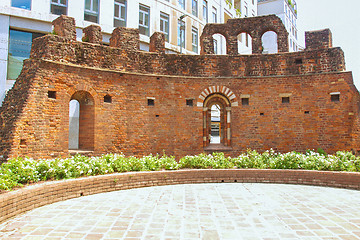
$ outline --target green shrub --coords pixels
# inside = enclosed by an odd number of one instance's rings
[[[224,153],[203,154],[192,156],[185,156],[176,162],[174,157],[163,155],[162,157],[150,155],[139,158],[132,156],[126,157],[122,154],[109,154],[98,157],[89,157],[78,155],[64,159],[36,160],[29,158],[21,158],[11,159],[0,166],[0,189],[5,190],[10,190],[16,187],[20,187],[24,184],[48,180],[73,178],[105,174],[116,172],[143,171],[174,170],[182,168],[209,169],[247,168],[268,169],[295,169],[360,172],[360,158],[355,156],[350,152],[339,151],[334,155],[329,155],[321,149],[316,150],[308,150],[305,154],[294,152],[290,152],[281,154],[271,150],[260,153],[251,149],[235,158],[225,157]]]

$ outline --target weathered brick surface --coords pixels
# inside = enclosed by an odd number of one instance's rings
[[[229,19],[226,24],[207,24],[204,28],[203,32],[201,36],[201,54],[214,54],[213,35],[216,34],[220,34],[224,36],[226,40],[227,54],[232,55],[238,55],[238,35],[242,33],[248,33],[252,38],[252,52],[255,54],[261,54],[263,49],[262,48],[262,42],[261,38],[264,33],[268,31],[276,32],[277,36],[278,52],[289,52],[288,41],[288,33],[280,18],[275,15],[269,15],[267,16],[261,16],[250,18]]]
[[[113,47],[119,48],[122,50],[131,51],[135,51],[139,50],[139,43],[140,45],[139,36],[139,31],[138,29],[134,29],[122,27],[118,27],[113,30],[112,35],[110,39],[110,46]]]
[[[33,209],[39,207],[56,202],[87,195],[135,188],[176,184],[236,182],[241,183],[267,183],[290,184],[298,184],[320,186],[344,188],[360,190],[360,173],[342,172],[308,171],[304,170],[279,170],[235,169],[233,170],[186,170],[170,171],[148,172],[134,172],[114,174],[76,179],[47,182],[27,187],[11,192],[0,194],[0,223],[5,221],[17,215]]]
[[[3,103],[0,116],[0,152],[4,159],[19,156],[44,157],[65,156],[69,154],[69,103],[73,98],[79,101],[83,113],[80,117],[80,150],[91,150],[93,155],[111,152],[122,152],[128,155],[160,154],[164,152],[178,157],[215,150],[208,147],[209,124],[204,127],[204,122],[209,122],[208,108],[216,99],[222,106],[222,142],[228,155],[234,156],[250,148],[261,151],[271,148],[281,152],[322,148],[330,153],[340,150],[359,150],[359,94],[353,83],[351,72],[345,72],[344,54],[340,48],[323,48],[301,52],[243,56],[218,56],[210,55],[190,56],[138,51],[138,32],[132,29],[116,28],[113,33],[112,47],[69,40],[60,36],[50,35],[34,40],[30,59],[25,61],[24,69]],[[331,101],[331,94],[340,93],[340,101]],[[246,96],[250,105],[242,105],[242,100]],[[289,97],[290,103],[282,103],[282,97]],[[154,100],[154,106],[148,106],[148,99]],[[50,97],[49,92],[56,93],[56,98]],[[192,100],[193,104],[187,105],[187,100]],[[105,95],[111,102],[104,101]]]
[[[164,33],[156,32],[150,37],[150,41],[149,50],[150,52],[154,52],[165,53],[165,37]]]
[[[332,48],[332,34],[330,30],[331,29],[326,29],[322,30],[305,32],[305,38],[306,46],[306,50],[323,49],[328,48]]]
[[[91,43],[100,44],[102,43],[102,38],[101,27],[97,25],[91,25],[83,29],[84,37],[83,36],[83,41]]]
[[[76,41],[76,31],[75,22],[74,18],[66,16],[67,15],[62,15],[56,19],[52,22],[53,26],[54,34],[69,40]]]

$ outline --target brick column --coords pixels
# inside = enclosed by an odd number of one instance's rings
[[[76,41],[76,31],[75,22],[74,18],[63,15],[62,15],[56,19],[52,22],[54,33],[59,36],[60,36],[69,40]]]
[[[238,55],[238,43],[237,36],[229,36],[229,39],[226,39],[227,54],[230,55]]]
[[[91,25],[83,29],[84,36],[83,38],[83,42],[95,43],[96,44],[101,44],[102,40],[101,27],[97,25]]]
[[[209,133],[208,134],[207,121],[208,108],[206,107],[204,107],[203,110],[203,147],[209,146],[208,145],[208,141],[207,141]]]
[[[165,53],[165,35],[164,33],[156,32],[150,37],[150,43],[149,50],[150,52],[154,52]]]
[[[231,107],[226,107],[227,118],[226,121],[226,134],[225,132],[227,139],[225,140],[227,140],[225,144],[224,145],[230,146],[231,144]]]
[[[200,44],[201,48],[200,55],[210,54],[214,54],[214,40],[212,36],[210,36],[208,37],[200,38]]]
[[[110,46],[120,48],[126,50],[138,51],[140,42],[139,37],[139,30],[137,29],[129,28],[119,27],[114,29],[112,35],[110,39]]]
[[[305,32],[306,50],[323,49],[332,47],[332,34],[330,30],[331,29],[324,29],[322,30]]]

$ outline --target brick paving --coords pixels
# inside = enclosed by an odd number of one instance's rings
[[[249,183],[223,183],[219,184],[174,185],[125,190],[82,197],[52,204],[31,211],[8,221],[0,225],[0,239],[212,239],[348,239],[360,239],[360,191],[310,186]]]

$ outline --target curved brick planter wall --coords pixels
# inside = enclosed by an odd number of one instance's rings
[[[138,172],[122,173],[66,180],[49,182],[30,186],[11,192],[0,195],[0,223],[10,218],[35,208],[56,202],[87,195],[134,188],[176,184],[203,183],[238,182],[257,183],[300,184],[344,188],[360,190],[360,173],[342,172],[309,171],[303,170],[272,170],[244,169],[216,170],[189,170],[146,172]]]

